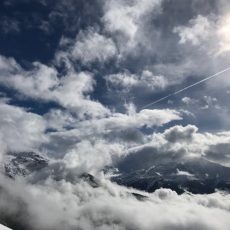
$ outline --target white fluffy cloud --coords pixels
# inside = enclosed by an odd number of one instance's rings
[[[0,79],[2,84],[15,90],[25,96],[36,100],[53,101],[58,103],[66,109],[52,109],[42,117],[25,111],[20,108],[6,104],[2,104],[13,121],[6,122],[2,117],[4,130],[1,131],[7,146],[14,146],[14,151],[29,150],[36,150],[41,142],[43,151],[55,153],[54,158],[61,156],[65,156],[64,160],[74,167],[82,171],[96,171],[113,162],[113,157],[117,158],[124,153],[128,146],[124,137],[123,143],[119,143],[122,138],[111,141],[111,135],[124,135],[117,133],[133,129],[132,133],[138,133],[140,129],[146,127],[150,128],[160,126],[173,121],[182,119],[180,113],[175,110],[166,109],[144,110],[137,112],[134,105],[130,106],[127,113],[121,113],[108,110],[98,102],[92,101],[88,95],[93,89],[95,82],[91,74],[84,72],[76,73],[73,69],[69,69],[67,74],[60,77],[56,69],[39,63],[34,63],[32,70],[26,71],[21,68],[13,59],[9,59],[2,57],[2,69],[7,76],[1,75]],[[150,72],[146,71],[142,74],[144,84],[162,84],[155,81],[154,77]],[[43,134],[47,128],[52,128],[55,132]],[[12,122],[15,129],[7,128],[11,126]],[[38,140],[38,146],[35,145]],[[23,138],[22,141],[19,137]]]
[[[40,63],[33,63],[33,69],[30,71],[26,71],[21,68],[13,59],[6,59],[5,57],[1,57],[0,83],[8,87],[10,87],[18,91],[23,95],[31,98],[43,100],[48,101],[53,101],[58,103],[62,106],[71,110],[78,113],[79,117],[82,117],[86,114],[92,116],[103,116],[109,112],[103,105],[96,101],[90,99],[89,95],[93,90],[95,82],[91,74],[86,72],[77,73],[71,69],[69,69],[68,73],[62,77],[58,77],[57,70],[53,67],[49,67]]]
[[[182,44],[186,43],[190,43],[195,46],[200,46],[202,49],[202,46],[206,47],[211,55],[215,55],[218,56],[230,52],[230,42],[229,38],[230,28],[230,14],[224,14],[217,17],[207,17],[199,15],[195,18],[190,20],[188,26],[179,26],[174,28],[174,32],[179,34],[180,38],[180,43]]]
[[[21,108],[0,102],[0,142],[4,145],[1,145],[1,150],[4,146],[4,151],[26,151],[30,150],[30,151],[38,149],[41,143],[48,141],[44,133],[46,127],[46,123],[44,119],[40,116],[36,114],[27,111]]]
[[[159,110],[155,109],[153,110],[145,109],[135,113],[127,115],[129,114],[114,113],[113,116],[106,118],[101,120],[101,125],[100,123],[100,119],[97,123],[100,127],[104,127],[104,129],[109,130],[118,129],[129,128],[133,127],[138,128],[145,126],[149,127],[160,126],[174,120],[179,120],[181,119],[180,115],[177,111],[173,110],[166,109],[164,110]]]
[[[138,129],[144,127],[158,127],[173,121],[182,119],[180,113],[174,110],[167,109],[161,110],[156,109],[152,110],[145,109],[138,112],[134,111],[128,114],[118,113],[114,113],[107,117],[95,120],[95,119],[88,120],[82,121],[78,123],[74,126],[76,128],[69,131],[64,132],[60,132],[61,135],[67,136],[72,137],[70,136],[75,136],[78,138],[82,136],[88,136],[101,135],[119,130],[126,130],[132,128],[136,128]]]
[[[136,35],[137,32],[139,28],[141,21],[140,19],[146,15],[147,13],[151,12],[156,8],[160,6],[161,0],[157,0],[151,1],[152,0],[136,1],[138,0],[130,1],[122,0],[116,1],[112,0],[105,3],[105,14],[103,18],[104,21],[108,30],[112,32],[121,32],[125,34],[132,41]]]
[[[98,62],[103,63],[112,58],[117,54],[117,50],[115,44],[111,38],[107,38],[104,36],[91,29],[86,32],[80,32],[76,39],[76,41],[71,49],[71,58],[75,59],[76,60],[81,60],[83,64],[87,64],[96,61],[100,61]]]
[[[149,15],[159,14],[162,0],[145,0],[141,1],[133,0],[135,1],[129,0],[117,0],[119,1],[112,0],[109,1],[105,1],[104,7],[104,15],[102,21],[105,26],[105,30],[112,34],[116,38],[117,46],[119,47],[120,57],[128,53],[135,53],[135,47],[137,47],[139,43],[145,43],[145,37],[143,37],[143,29],[146,21]]]
[[[194,135],[198,130],[199,129],[195,126],[189,125],[185,127],[179,126],[175,126],[166,130],[164,133],[165,138],[170,142],[174,143],[179,142],[187,141],[191,141]]]
[[[70,64],[70,60],[74,62],[80,61],[79,62],[84,65],[90,65],[96,62],[102,65],[107,62],[116,57],[114,56],[118,55],[118,51],[115,43],[112,38],[107,36],[100,33],[94,28],[88,28],[87,30],[81,31],[78,34],[75,39],[71,39],[63,37],[60,42],[60,49],[56,53],[56,62],[59,63],[62,61],[66,62],[66,64]]]
[[[156,90],[160,90],[165,89],[168,83],[167,79],[163,76],[159,75],[159,76],[154,75],[153,73],[147,70],[145,70],[139,75],[126,73],[114,74],[104,77],[107,82],[108,86],[117,89],[124,91],[128,91],[133,88],[143,87],[153,91]]]
[[[180,38],[180,43],[183,44],[187,42],[191,42],[194,45],[200,45],[202,41],[205,41],[208,37],[210,34],[212,27],[212,26],[209,21],[208,18],[204,17],[205,16],[198,15],[197,18],[193,19],[190,20],[190,25],[189,27],[181,26],[175,28],[174,31],[174,32],[179,34]]]
[[[98,173],[101,170],[106,166],[112,165],[113,161],[113,160],[117,159],[124,154],[123,151],[124,153],[125,146],[121,144],[117,143],[112,143],[101,140],[96,140],[91,142],[87,140],[84,140],[76,145],[68,152],[66,154],[63,159],[64,162],[67,168],[72,168],[76,170],[76,173],[80,174],[83,173],[88,172],[92,174]]]
[[[183,119],[178,111],[170,110],[143,110],[139,112],[131,111],[127,114],[118,113],[114,113],[105,118],[88,120],[77,122],[76,121],[71,130],[63,130],[61,129],[57,132],[49,134],[50,143],[47,147],[49,151],[55,153],[54,157],[59,154],[62,156],[66,155],[75,166],[82,171],[82,169],[90,171],[92,168],[94,171],[101,170],[105,165],[110,165],[121,156],[126,154],[126,150],[131,146],[136,146],[138,143],[133,142],[129,143],[129,140],[133,138],[137,141],[135,138],[141,138],[141,134],[140,129],[146,127],[152,128],[153,127],[159,127],[172,121]],[[126,136],[131,134],[130,138]],[[55,127],[59,127],[58,123]]]
[[[163,230],[174,229],[196,229],[213,230],[226,229],[229,225],[229,195],[223,194],[218,192],[210,195],[192,195],[188,194],[178,195],[173,191],[166,189],[160,189],[151,194],[141,193],[147,197],[143,202],[138,200],[130,193],[138,191],[118,186],[103,179],[99,182],[100,186],[97,188],[92,188],[85,182],[81,181],[75,185],[62,181],[58,182],[50,181],[42,185],[31,185],[21,184],[1,178],[1,186],[4,186],[5,191],[0,198],[0,207],[5,213],[18,218],[26,227],[30,229],[74,229],[78,228],[83,229],[130,229],[128,228],[149,230],[154,228]],[[20,204],[23,204],[23,213],[21,208]],[[161,216],[156,214],[161,212]],[[14,188],[17,187],[17,192]]]
[[[218,24],[217,33],[219,39],[219,49],[217,53],[217,55],[219,55],[223,54],[227,52],[230,52],[230,40],[229,36],[230,32],[230,14],[226,14],[219,20]]]
[[[48,99],[50,91],[58,85],[57,71],[54,69],[39,63],[34,63],[34,69],[31,71],[24,71],[14,60],[1,57],[1,59],[5,59],[5,65],[2,65],[1,69],[4,71],[1,75],[0,82],[1,80],[1,84],[5,84],[5,85],[16,89],[28,96],[34,97],[37,98],[43,97]],[[16,69],[17,71],[13,71],[10,69]],[[13,62],[13,67],[12,65]]]
[[[154,162],[154,155],[159,161],[160,159],[178,162],[184,159],[194,158],[198,159],[203,158],[226,166],[230,166],[230,156],[228,150],[229,150],[230,136],[230,132],[223,132],[213,133],[207,132],[203,133],[199,132],[197,127],[193,125],[184,126],[177,125],[165,130],[163,133],[155,133],[150,137],[148,139],[144,145],[140,145],[135,147],[128,150],[129,154],[140,152],[145,149],[152,149],[152,157]]]

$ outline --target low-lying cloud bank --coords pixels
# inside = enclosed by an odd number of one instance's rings
[[[140,229],[145,230],[156,229],[167,230],[176,229],[190,230],[197,229],[212,230],[227,229],[230,224],[230,195],[218,192],[210,195],[196,195],[188,194],[178,195],[174,192],[168,189],[160,189],[151,194],[146,193],[142,193],[146,198],[141,201],[131,194],[136,191],[113,184],[102,177],[99,182],[100,186],[96,188],[91,187],[86,181],[82,180],[75,184],[69,183],[63,180],[58,182],[50,179],[43,184],[35,185],[27,184],[22,181],[10,181],[5,178],[1,178],[1,191],[0,200],[1,220],[5,217],[5,221],[12,224],[11,227],[19,230],[19,225],[25,229],[37,230],[70,229]]]

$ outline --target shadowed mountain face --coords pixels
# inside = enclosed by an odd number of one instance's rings
[[[223,190],[230,190],[230,168],[209,161],[203,158],[184,159],[180,161],[166,160],[161,157],[161,161],[156,155],[154,159],[150,150],[142,154],[143,161],[139,159],[139,154],[131,154],[118,163],[116,167],[118,168],[119,174],[110,178],[111,180],[119,184],[149,192],[153,192],[157,189],[162,188],[169,188],[180,194],[186,191],[198,194],[213,193],[216,189]],[[50,167],[49,160],[38,154],[31,152],[23,152],[19,154],[9,153],[4,168],[5,174],[10,177],[13,178],[17,176],[27,176],[40,171],[39,175],[44,175],[49,174],[54,170],[59,176],[54,177],[55,180],[61,180],[63,176],[59,168],[62,168],[54,164]],[[99,185],[96,178],[88,173],[84,173],[75,178],[72,177],[71,170],[69,174],[65,174],[66,178],[72,182],[77,183],[81,179],[89,183],[93,187],[98,187]],[[132,164],[132,168],[128,166]],[[148,159],[146,164],[146,159]],[[36,180],[38,180],[35,175]]]
[[[166,160],[158,158],[157,156],[153,157],[154,155],[147,151],[141,157],[137,154],[132,154],[128,156],[116,165],[119,171],[117,176],[112,177],[112,180],[119,184],[150,192],[152,192],[160,188],[169,188],[180,194],[187,191],[197,194],[213,193],[216,189],[223,190],[230,190],[230,168],[209,161],[204,158],[193,158],[177,160],[175,161],[173,158]]]

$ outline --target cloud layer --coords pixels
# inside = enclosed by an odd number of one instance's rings
[[[58,183],[51,181],[47,182],[46,185],[26,185],[14,183],[2,179],[5,189],[1,196],[0,203],[1,208],[6,210],[5,214],[22,219],[26,229],[102,229],[150,229],[154,228],[161,229],[208,229],[212,230],[216,229],[225,228],[229,225],[229,195],[219,193],[215,193],[211,195],[201,195],[193,196],[189,194],[178,196],[175,192],[165,189],[161,189],[152,194],[143,193],[148,197],[145,201],[138,201],[130,192],[134,191],[114,185],[107,181],[103,180],[100,188],[92,188],[85,182],[79,182],[78,184],[72,185],[63,181]],[[17,187],[17,193],[13,188]],[[161,213],[161,215],[156,215],[156,213]],[[15,217],[16,224],[17,220]]]

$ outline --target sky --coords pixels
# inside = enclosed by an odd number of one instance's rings
[[[8,215],[33,230],[72,229],[156,229],[163,230],[198,229],[211,230],[226,229],[230,224],[230,211],[229,195],[218,192],[207,195],[177,194],[169,189],[160,189],[148,195],[150,200],[143,202],[138,201],[128,194],[133,189],[120,186],[110,181],[102,171],[107,167],[112,167],[131,154],[144,151],[150,148],[157,152],[160,158],[178,162],[190,158],[203,158],[230,168],[230,99],[230,70],[226,70],[230,66],[230,4],[228,0],[77,0],[1,0],[0,5],[0,159],[2,165],[8,153],[35,152],[49,159],[49,170],[27,178],[18,178],[12,180],[1,175],[0,186],[3,191],[0,197],[0,207]],[[97,177],[101,184],[100,188],[94,189],[78,178],[83,173],[89,173]],[[177,94],[172,94],[223,70],[225,71],[218,76]],[[144,167],[149,163],[140,153],[137,160],[142,162]],[[151,104],[164,97],[168,98],[157,103]],[[62,180],[55,181],[57,174]],[[20,214],[20,203],[24,211]],[[70,174],[74,182],[69,179]],[[155,214],[161,212],[162,216]]]

